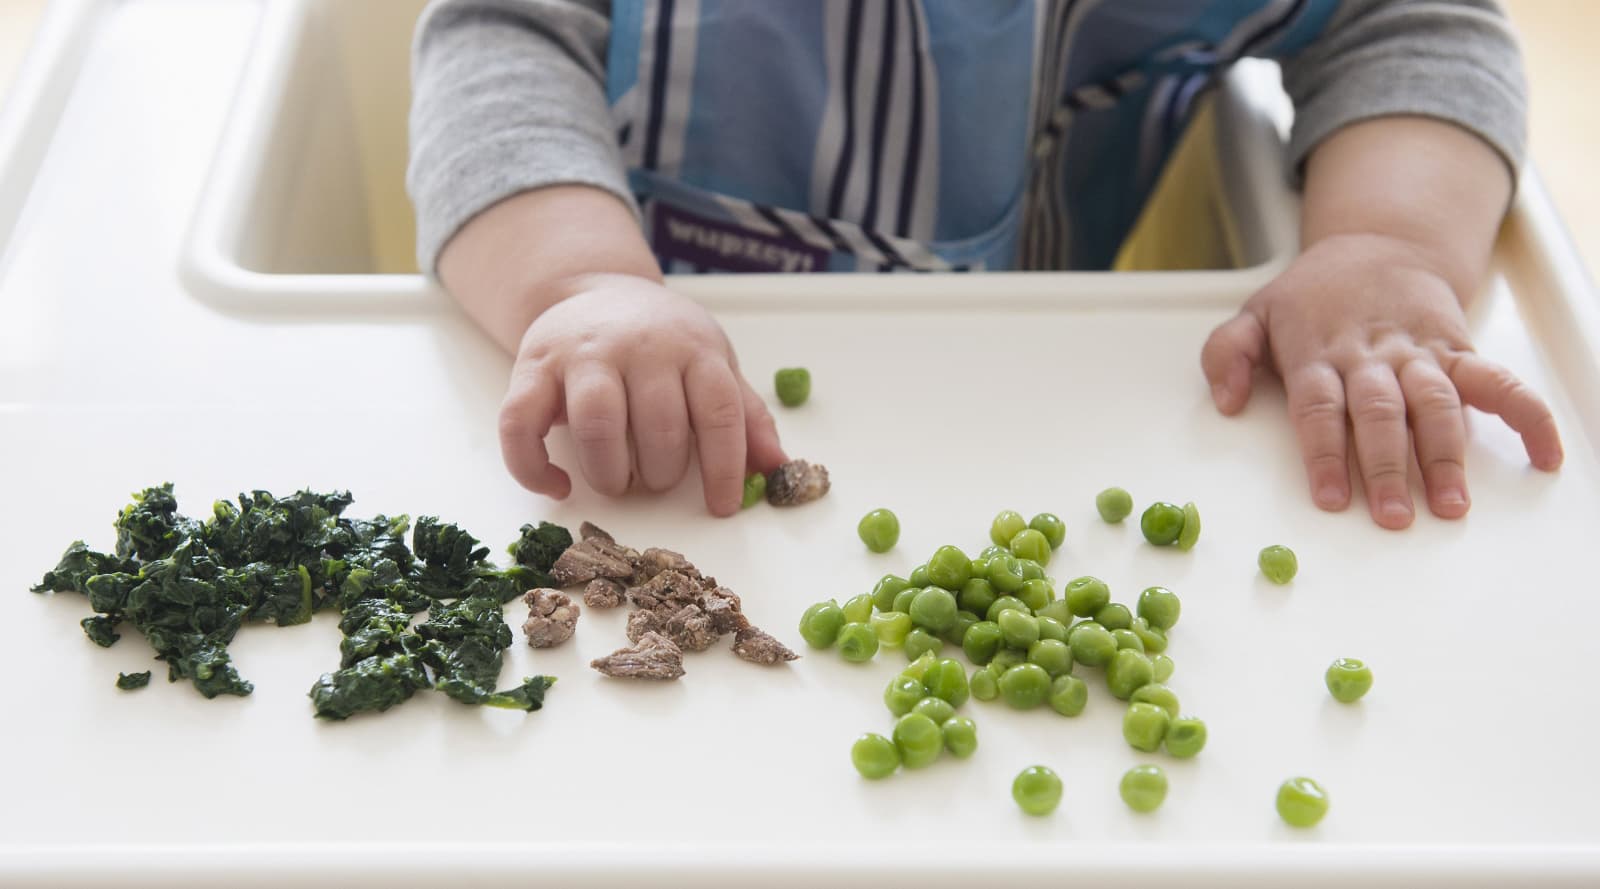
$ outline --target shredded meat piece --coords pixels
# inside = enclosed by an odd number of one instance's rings
[[[625,588],[621,583],[613,579],[597,577],[589,582],[583,595],[583,602],[590,607],[600,609],[614,608],[622,604],[625,600]]]
[[[531,647],[538,648],[552,647],[572,638],[581,609],[565,594],[555,590],[540,588],[525,593],[524,601],[529,607],[529,617],[523,625],[523,630]]]
[[[673,642],[657,633],[651,632],[643,635],[633,646],[620,649],[605,657],[594,660],[590,666],[604,674],[612,677],[662,680],[675,679],[684,675],[681,650]]]
[[[673,570],[669,569],[662,571],[645,583],[627,590],[628,599],[637,607],[653,609],[668,603],[680,605],[697,601],[702,591],[701,581]]]
[[[592,523],[585,521],[580,526],[580,540],[585,540],[598,539],[608,543],[615,543],[614,537],[610,534]]]
[[[632,560],[637,554],[630,550],[600,537],[592,537],[573,544],[555,561],[550,573],[555,582],[565,587],[584,584],[598,577],[620,580],[631,578],[634,572]]]
[[[636,563],[636,571],[633,579],[636,584],[642,584],[652,579],[664,571],[671,570],[692,578],[700,578],[700,572],[681,554],[670,550],[652,547],[643,551]]]
[[[628,614],[626,626],[626,635],[630,642],[638,642],[645,634],[653,632],[661,632],[664,628],[665,618],[654,610],[640,609]]]
[[[697,604],[684,606],[667,619],[664,628],[665,635],[684,651],[703,651],[710,648],[721,635],[714,627],[712,618]]]
[[[827,469],[819,464],[811,464],[804,460],[795,460],[782,464],[767,475],[767,501],[774,506],[785,506],[803,504],[820,498],[829,491],[830,483]]]
[[[701,607],[711,620],[715,629],[719,635],[739,631],[750,625],[741,611],[741,604],[738,596],[728,589],[719,587],[708,591],[702,596]]]
[[[757,664],[770,665],[797,659],[799,656],[775,638],[752,625],[747,625],[737,632],[733,648],[734,652],[743,659]]]

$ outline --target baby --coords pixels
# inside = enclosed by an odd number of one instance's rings
[[[709,312],[663,285],[663,271],[942,271],[1108,268],[1204,90],[1239,57],[1276,58],[1297,111],[1287,159],[1304,192],[1300,255],[1205,342],[1200,360],[1218,410],[1230,415],[1244,408],[1258,366],[1281,376],[1315,504],[1333,511],[1349,505],[1351,449],[1374,521],[1386,528],[1406,528],[1415,516],[1407,479],[1414,454],[1432,513],[1452,519],[1467,512],[1465,405],[1498,415],[1521,436],[1534,467],[1555,470],[1563,454],[1551,411],[1509,372],[1474,353],[1461,306],[1481,283],[1523,154],[1525,89],[1513,33],[1493,0],[434,0],[416,32],[410,185],[419,215],[418,260],[516,361],[499,422],[505,463],[522,486],[559,499],[571,491],[570,475],[551,463],[543,440],[559,421],[569,425],[584,478],[601,494],[673,488],[698,458],[708,510],[719,517],[738,511],[746,469],[767,470],[785,459],[771,416],[743,376],[730,342]]]

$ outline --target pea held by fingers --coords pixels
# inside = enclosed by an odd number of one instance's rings
[[[744,482],[741,507],[747,509],[759,503],[765,499],[767,483],[766,474],[758,472],[752,472],[747,475]]]

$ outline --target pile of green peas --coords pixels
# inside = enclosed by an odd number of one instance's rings
[[[970,698],[965,669],[953,659],[937,659],[930,653],[920,657],[890,681],[884,692],[884,703],[895,720],[890,737],[867,732],[857,738],[851,749],[851,762],[863,777],[876,780],[892,775],[898,768],[915,769],[931,765],[945,751],[959,759],[969,758],[978,748],[977,725],[972,719],[956,715],[956,711]]]

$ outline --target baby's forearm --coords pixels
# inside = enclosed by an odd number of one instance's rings
[[[661,273],[630,209],[609,192],[588,186],[551,186],[522,193],[492,206],[463,227],[440,254],[438,269],[441,282],[464,309],[507,353],[515,354],[525,331],[547,308],[581,290],[585,280],[604,274],[632,275],[660,282]]]
[[[1512,192],[1512,177],[1504,159],[1478,136],[1451,124],[1422,117],[1386,117],[1354,124],[1335,133],[1313,151],[1307,162],[1302,221],[1302,245],[1308,247],[1332,236],[1382,237],[1449,282],[1459,299],[1467,299],[1478,286],[1487,268],[1494,239]]]

